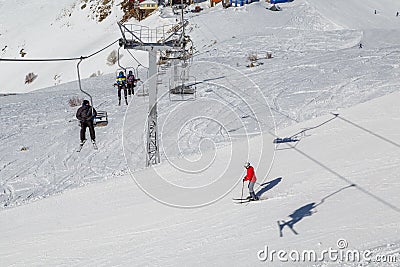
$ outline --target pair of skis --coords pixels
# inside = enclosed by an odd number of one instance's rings
[[[77,151],[78,152],[80,152],[81,151],[83,147],[86,142],[86,140],[84,140],[83,143],[81,143]],[[98,150],[98,148],[96,142],[92,141],[93,148],[96,150]]]
[[[257,200],[255,200],[251,198],[234,198],[231,200],[233,200],[235,204],[241,204],[245,203],[254,202],[265,200],[268,198],[260,198]]]

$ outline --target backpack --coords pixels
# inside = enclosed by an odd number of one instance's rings
[[[127,81],[129,84],[133,84],[135,80],[135,79],[134,75],[130,75],[127,77]]]

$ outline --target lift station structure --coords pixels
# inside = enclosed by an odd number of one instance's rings
[[[161,26],[155,28],[151,28],[139,25],[131,24],[124,24],[118,23],[118,25],[122,34],[122,38],[119,41],[119,45],[125,49],[130,49],[146,51],[149,53],[148,84],[149,106],[147,122],[146,167],[160,163],[159,140],[157,118],[157,95],[158,91],[157,86],[157,56],[158,52],[173,51],[177,52],[178,51],[185,53],[189,37],[185,35],[185,28],[189,23],[182,18],[178,24]]]

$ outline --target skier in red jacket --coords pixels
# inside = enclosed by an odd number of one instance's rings
[[[258,200],[259,198],[255,195],[254,190],[254,186],[256,182],[257,179],[255,174],[254,169],[250,164],[249,162],[246,162],[244,166],[247,170],[247,173],[242,182],[249,181],[248,187],[250,196],[247,198],[254,200]]]

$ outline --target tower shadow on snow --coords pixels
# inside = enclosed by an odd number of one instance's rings
[[[332,193],[321,199],[321,201],[317,204],[314,202],[305,205],[297,209],[291,214],[287,217],[291,217],[291,220],[287,221],[282,220],[277,222],[278,224],[279,229],[280,237],[283,237],[283,227],[288,226],[291,231],[298,236],[298,232],[294,229],[294,225],[300,221],[305,217],[311,216],[312,215],[317,212],[315,208],[324,203],[326,199],[348,188],[356,186],[354,185],[356,184],[351,184],[336,191]]]

